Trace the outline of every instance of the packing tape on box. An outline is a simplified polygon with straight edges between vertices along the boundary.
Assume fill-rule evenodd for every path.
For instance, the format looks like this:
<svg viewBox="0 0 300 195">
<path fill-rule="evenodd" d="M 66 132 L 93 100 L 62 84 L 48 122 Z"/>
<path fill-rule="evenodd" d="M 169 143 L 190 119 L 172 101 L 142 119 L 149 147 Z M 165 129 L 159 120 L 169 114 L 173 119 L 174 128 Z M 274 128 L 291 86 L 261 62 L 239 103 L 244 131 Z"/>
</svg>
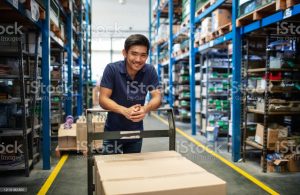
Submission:
<svg viewBox="0 0 300 195">
<path fill-rule="evenodd" d="M 132 180 L 142 180 L 154 178 L 160 178 L 171 177 L 175 177 L 187 175 L 196 175 L 204 173 L 201 171 L 192 171 L 194 172 L 180 173 L 167 174 L 156 176 L 139 177 L 119 178 L 121 179 L 107 179 L 103 180 L 103 179 L 100 181 L 105 182 L 118 181 L 122 181 L 127 180 L 125 181 Z"/>
</svg>

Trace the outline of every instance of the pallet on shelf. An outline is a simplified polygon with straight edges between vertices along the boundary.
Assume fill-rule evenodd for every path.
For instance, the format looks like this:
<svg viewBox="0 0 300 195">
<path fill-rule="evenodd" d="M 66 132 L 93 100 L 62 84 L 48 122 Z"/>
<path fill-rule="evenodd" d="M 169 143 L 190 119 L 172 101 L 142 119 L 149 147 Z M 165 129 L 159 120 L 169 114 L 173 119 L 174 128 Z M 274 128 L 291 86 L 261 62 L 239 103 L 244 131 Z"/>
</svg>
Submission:
<svg viewBox="0 0 300 195">
<path fill-rule="evenodd" d="M 267 4 L 262 6 L 255 10 L 240 17 L 236 20 L 236 24 L 238 28 L 239 27 L 244 26 L 253 22 L 261 19 L 278 11 L 286 9 L 298 3 L 297 0 L 275 0 L 277 1 L 273 1 Z"/>
<path fill-rule="evenodd" d="M 230 23 L 227 24 L 222 26 L 217 29 L 218 30 L 214 32 L 215 36 L 215 37 L 219 37 L 224 35 L 232 30 L 232 24 Z"/>
<path fill-rule="evenodd" d="M 205 4 L 200 7 L 196 12 L 196 16 L 198 16 L 202 13 L 217 1 L 215 0 L 208 0 Z"/>
</svg>

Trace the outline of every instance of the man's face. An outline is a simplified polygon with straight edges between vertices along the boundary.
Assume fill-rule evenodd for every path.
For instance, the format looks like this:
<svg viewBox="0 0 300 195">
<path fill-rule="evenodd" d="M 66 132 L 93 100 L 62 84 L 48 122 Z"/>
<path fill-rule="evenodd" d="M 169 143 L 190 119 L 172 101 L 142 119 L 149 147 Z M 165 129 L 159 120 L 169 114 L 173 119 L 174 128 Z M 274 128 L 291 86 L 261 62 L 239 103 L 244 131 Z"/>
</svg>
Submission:
<svg viewBox="0 0 300 195">
<path fill-rule="evenodd" d="M 141 70 L 144 66 L 148 57 L 147 51 L 147 47 L 145 46 L 135 45 L 137 46 L 131 46 L 127 53 L 124 49 L 123 52 L 124 57 L 127 59 L 127 65 L 130 70 L 134 71 L 138 72 L 137 71 Z"/>
</svg>

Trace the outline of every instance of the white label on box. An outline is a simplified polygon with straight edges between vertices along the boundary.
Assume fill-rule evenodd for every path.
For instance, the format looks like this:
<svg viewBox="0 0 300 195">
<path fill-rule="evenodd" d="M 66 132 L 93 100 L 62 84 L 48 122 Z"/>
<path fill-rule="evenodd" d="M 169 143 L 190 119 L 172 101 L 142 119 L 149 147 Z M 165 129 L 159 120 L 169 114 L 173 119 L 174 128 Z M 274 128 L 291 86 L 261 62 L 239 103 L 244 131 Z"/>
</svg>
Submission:
<svg viewBox="0 0 300 195">
<path fill-rule="evenodd" d="M 261 143 L 261 137 L 256 135 L 255 138 L 255 142 L 260 143 Z"/>
<path fill-rule="evenodd" d="M 292 10 L 289 8 L 285 10 L 284 13 L 283 19 L 285 19 L 292 16 Z"/>
</svg>

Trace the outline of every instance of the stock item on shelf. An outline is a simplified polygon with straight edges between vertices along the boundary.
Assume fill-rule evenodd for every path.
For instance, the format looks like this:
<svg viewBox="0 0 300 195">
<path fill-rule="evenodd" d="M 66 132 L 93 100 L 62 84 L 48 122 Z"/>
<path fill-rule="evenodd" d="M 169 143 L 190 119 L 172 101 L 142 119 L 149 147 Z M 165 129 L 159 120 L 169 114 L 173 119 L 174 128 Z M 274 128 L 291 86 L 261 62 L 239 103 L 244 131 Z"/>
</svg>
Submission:
<svg viewBox="0 0 300 195">
<path fill-rule="evenodd" d="M 239 3 L 238 15 L 241 16 L 245 15 L 259 8 L 272 2 L 276 2 L 273 0 L 240 0 Z"/>
</svg>

